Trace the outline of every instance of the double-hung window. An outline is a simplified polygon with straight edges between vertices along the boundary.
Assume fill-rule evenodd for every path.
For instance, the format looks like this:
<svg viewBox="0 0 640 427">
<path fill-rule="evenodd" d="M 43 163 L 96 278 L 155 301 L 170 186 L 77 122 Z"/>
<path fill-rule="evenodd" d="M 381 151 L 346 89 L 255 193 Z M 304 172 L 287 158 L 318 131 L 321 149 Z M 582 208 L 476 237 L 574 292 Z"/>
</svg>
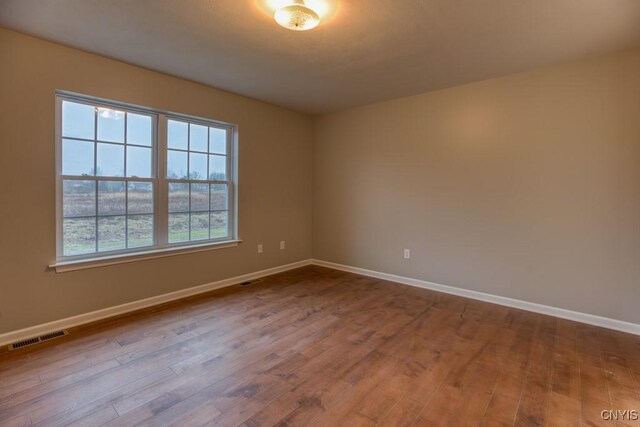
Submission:
<svg viewBox="0 0 640 427">
<path fill-rule="evenodd" d="M 114 256 L 134 255 L 188 248 L 192 246 L 203 247 L 236 240 L 235 177 L 236 127 L 229 124 L 74 95 L 59 93 L 57 97 L 57 168 L 57 262 L 81 261 Z"/>
</svg>

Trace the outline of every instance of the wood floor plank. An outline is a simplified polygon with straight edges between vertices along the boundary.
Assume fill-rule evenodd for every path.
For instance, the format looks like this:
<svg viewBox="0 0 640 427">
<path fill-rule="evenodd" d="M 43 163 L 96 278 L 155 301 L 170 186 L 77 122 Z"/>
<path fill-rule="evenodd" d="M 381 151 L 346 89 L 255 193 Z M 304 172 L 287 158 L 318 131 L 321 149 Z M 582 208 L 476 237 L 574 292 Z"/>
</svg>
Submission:
<svg viewBox="0 0 640 427">
<path fill-rule="evenodd" d="M 516 416 L 516 425 L 524 425 L 541 426 L 547 424 L 548 416 L 549 400 L 551 391 L 552 365 L 553 346 L 545 342 L 540 341 L 535 343 L 523 391 Z"/>
<path fill-rule="evenodd" d="M 22 414 L 21 414 L 14 417 L 7 419 L 6 419 L 2 422 L 2 426 L 5 427 L 23 427 L 30 426 L 32 425 L 28 415 Z"/>
<path fill-rule="evenodd" d="M 18 393 L 25 392 L 23 391 L 42 384 L 40 378 L 36 375 L 37 376 L 28 377 L 12 383 L 3 383 L 2 388 L 0 388 L 0 399 L 9 397 Z"/>
<path fill-rule="evenodd" d="M 603 421 L 601 410 L 640 409 L 640 337 L 569 321 L 333 270 L 311 266 L 264 278 L 249 286 L 234 286 L 73 329 L 70 335 L 51 342 L 0 355 L 0 425 L 91 425 L 122 426 L 137 425 L 286 426 L 512 426 L 516 425 L 636 427 L 632 420 Z"/>
<path fill-rule="evenodd" d="M 82 419 L 99 409 L 108 406 L 112 406 L 113 403 L 126 398 L 134 394 L 139 390 L 151 385 L 157 384 L 165 378 L 174 374 L 171 371 L 165 370 L 155 372 L 150 375 L 128 383 L 122 387 L 108 392 L 96 399 L 87 401 L 74 407 L 68 408 L 65 412 L 52 411 L 52 415 L 47 417 L 35 425 L 51 426 L 66 425 Z"/>
<path fill-rule="evenodd" d="M 380 420 L 376 425 L 383 427 L 390 427 L 394 426 L 401 427 L 407 427 L 413 425 L 423 407 L 421 403 L 409 397 L 400 397 L 391 408 Z"/>
<path fill-rule="evenodd" d="M 566 396 L 567 395 L 552 391 L 549 399 L 549 412 L 547 425 L 551 427 L 555 426 L 560 427 L 579 427 L 581 424 L 580 400 Z"/>
<path fill-rule="evenodd" d="M 358 406 L 381 381 L 394 370 L 397 360 L 391 357 L 376 352 L 367 356 L 359 363 L 351 368 L 342 379 L 353 386 L 339 399 L 331 404 L 322 414 L 317 416 L 309 422 L 308 426 L 343 425 L 349 425 L 349 420 L 353 420 L 353 418 L 360 418 L 357 412 Z"/>
<path fill-rule="evenodd" d="M 65 427 L 83 427 L 100 426 L 105 424 L 108 422 L 117 418 L 118 414 L 115 410 L 111 405 L 107 405 L 92 412 L 78 419 L 71 423 L 65 424 Z"/>
</svg>

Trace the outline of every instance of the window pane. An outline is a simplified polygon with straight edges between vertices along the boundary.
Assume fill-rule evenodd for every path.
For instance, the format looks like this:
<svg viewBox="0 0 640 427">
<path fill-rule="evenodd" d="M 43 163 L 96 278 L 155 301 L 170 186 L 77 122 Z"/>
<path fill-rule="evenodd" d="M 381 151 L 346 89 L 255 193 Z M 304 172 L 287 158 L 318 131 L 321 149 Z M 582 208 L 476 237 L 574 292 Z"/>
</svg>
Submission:
<svg viewBox="0 0 640 427">
<path fill-rule="evenodd" d="M 147 246 L 153 245 L 153 215 L 136 215 L 128 217 L 128 247 L 131 248 Z"/>
<path fill-rule="evenodd" d="M 153 187 L 152 183 L 140 182 L 128 182 L 128 214 L 153 214 L 154 210 L 153 199 Z"/>
<path fill-rule="evenodd" d="M 167 178 L 175 179 L 182 178 L 187 178 L 187 153 L 178 151 L 168 150 L 167 169 Z"/>
<path fill-rule="evenodd" d="M 106 108 L 98 108 L 98 124 L 97 139 L 100 140 L 120 143 L 124 143 L 125 112 Z"/>
<path fill-rule="evenodd" d="M 191 215 L 187 213 L 181 214 L 169 214 L 168 223 L 169 221 L 169 233 L 168 238 L 170 243 L 180 242 L 189 240 L 189 215 Z"/>
<path fill-rule="evenodd" d="M 101 251 L 117 250 L 126 248 L 126 216 L 117 216 L 115 217 L 98 217 L 98 250 Z"/>
<path fill-rule="evenodd" d="M 211 212 L 210 229 L 210 238 L 212 239 L 224 237 L 227 237 L 229 233 L 228 230 L 228 212 L 224 211 L 225 212 Z"/>
<path fill-rule="evenodd" d="M 196 151 L 207 152 L 208 138 L 207 132 L 208 128 L 205 126 L 190 124 L 190 143 L 189 150 Z"/>
<path fill-rule="evenodd" d="M 180 122 L 172 120 L 168 120 L 168 141 L 167 143 L 169 148 L 188 150 L 188 123 Z"/>
<path fill-rule="evenodd" d="M 119 181 L 100 181 L 98 185 L 98 215 L 122 215 L 126 214 L 126 203 L 125 182 Z"/>
<path fill-rule="evenodd" d="M 209 184 L 191 184 L 191 200 L 190 211 L 209 211 Z"/>
<path fill-rule="evenodd" d="M 210 210 L 228 210 L 228 189 L 226 184 L 215 184 L 211 186 L 211 199 Z"/>
<path fill-rule="evenodd" d="M 97 175 L 102 176 L 120 177 L 124 176 L 124 147 L 119 145 L 101 143 L 97 143 Z"/>
<path fill-rule="evenodd" d="M 226 154 L 227 136 L 227 130 L 223 129 L 215 128 L 209 128 L 210 141 L 210 145 L 209 150 L 211 153 L 222 154 Z"/>
<path fill-rule="evenodd" d="M 152 117 L 149 116 L 131 113 L 127 113 L 127 144 L 133 144 L 151 146 L 152 144 Z"/>
<path fill-rule="evenodd" d="M 191 213 L 191 234 L 190 236 L 191 240 L 198 240 L 209 239 L 209 213 L 208 212 L 204 213 Z"/>
<path fill-rule="evenodd" d="M 67 140 L 63 140 L 62 153 L 62 171 L 63 175 L 94 175 L 94 143 L 90 142 L 71 140 Z"/>
<path fill-rule="evenodd" d="M 96 211 L 95 181 L 87 181 L 65 180 L 63 183 L 63 215 L 65 218 L 82 216 L 94 216 Z"/>
<path fill-rule="evenodd" d="M 65 256 L 76 255 L 95 252 L 96 248 L 96 223 L 95 218 L 78 218 L 74 219 L 63 219 L 63 253 Z"/>
<path fill-rule="evenodd" d="M 185 183 L 169 183 L 169 212 L 189 212 L 189 184 Z"/>
<path fill-rule="evenodd" d="M 93 106 L 66 101 L 62 101 L 62 137 L 68 137 L 89 139 L 93 140 L 95 137 L 95 109 Z"/>
<path fill-rule="evenodd" d="M 222 180 L 222 181 L 226 180 L 226 156 L 210 155 L 209 158 L 209 179 L 214 180 Z"/>
<path fill-rule="evenodd" d="M 131 177 L 148 178 L 152 177 L 152 152 L 151 148 L 128 146 L 127 149 L 127 176 Z"/>
<path fill-rule="evenodd" d="M 207 180 L 207 154 L 189 153 L 189 179 L 196 179 Z"/>
</svg>

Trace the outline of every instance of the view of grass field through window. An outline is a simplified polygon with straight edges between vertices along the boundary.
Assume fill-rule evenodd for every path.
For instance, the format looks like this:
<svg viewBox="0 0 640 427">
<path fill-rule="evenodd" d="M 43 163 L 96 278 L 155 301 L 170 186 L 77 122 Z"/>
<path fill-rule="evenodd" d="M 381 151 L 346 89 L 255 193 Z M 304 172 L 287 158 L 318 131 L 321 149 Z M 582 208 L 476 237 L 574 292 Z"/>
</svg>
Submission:
<svg viewBox="0 0 640 427">
<path fill-rule="evenodd" d="M 153 215 L 154 211 L 153 192 L 153 184 L 145 182 L 104 181 L 97 181 L 77 180 L 65 180 L 63 184 L 63 221 L 65 253 L 83 253 L 149 246 L 153 245 Z"/>
<path fill-rule="evenodd" d="M 203 125 L 170 119 L 168 123 L 167 152 L 167 169 L 169 206 L 168 211 L 169 243 L 220 238 L 228 236 L 229 232 L 228 210 L 227 157 L 227 145 L 228 141 L 227 130 Z"/>
</svg>

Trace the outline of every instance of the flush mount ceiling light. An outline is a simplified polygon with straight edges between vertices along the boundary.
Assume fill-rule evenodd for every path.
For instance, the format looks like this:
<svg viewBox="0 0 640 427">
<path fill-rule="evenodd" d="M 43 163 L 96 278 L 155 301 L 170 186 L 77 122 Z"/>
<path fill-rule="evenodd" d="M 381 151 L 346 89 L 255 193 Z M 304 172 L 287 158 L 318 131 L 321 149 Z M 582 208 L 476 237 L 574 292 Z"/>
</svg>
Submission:
<svg viewBox="0 0 640 427">
<path fill-rule="evenodd" d="M 279 8 L 275 13 L 274 17 L 276 22 L 283 27 L 295 31 L 301 31 L 310 30 L 316 27 L 319 23 L 320 19 L 318 14 L 312 9 L 306 6 L 303 0 L 293 0 L 289 5 Z"/>
</svg>

